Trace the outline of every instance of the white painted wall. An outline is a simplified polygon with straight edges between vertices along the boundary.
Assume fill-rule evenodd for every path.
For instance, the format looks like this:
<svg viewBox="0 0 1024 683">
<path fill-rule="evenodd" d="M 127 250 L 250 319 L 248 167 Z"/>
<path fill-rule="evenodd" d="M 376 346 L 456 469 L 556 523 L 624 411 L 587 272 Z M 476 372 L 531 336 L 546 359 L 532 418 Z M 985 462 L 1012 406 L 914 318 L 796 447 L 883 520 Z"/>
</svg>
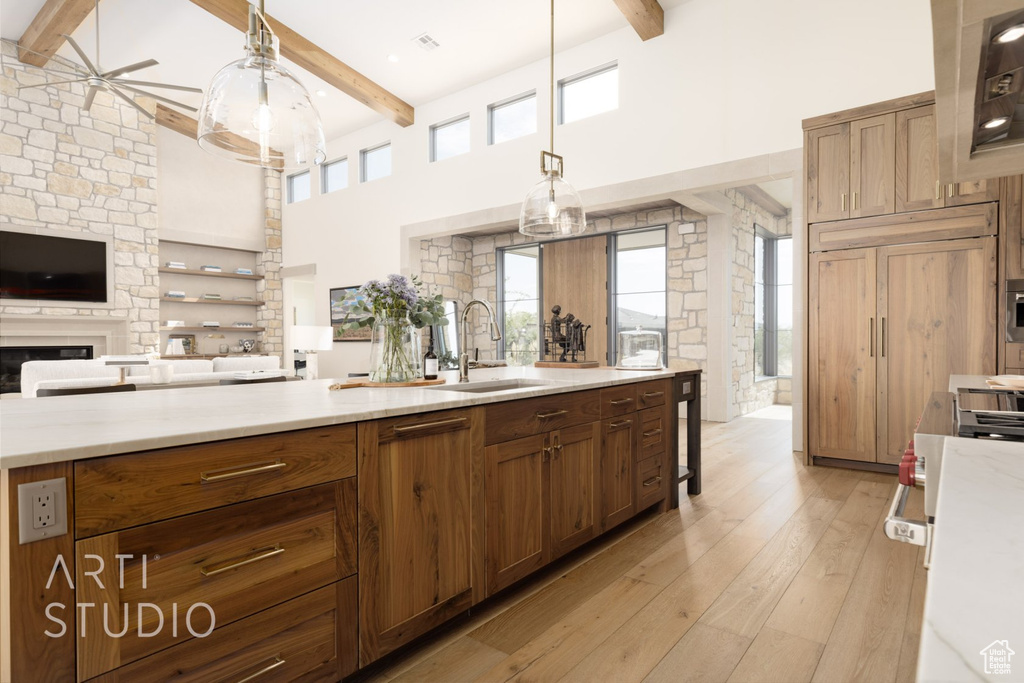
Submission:
<svg viewBox="0 0 1024 683">
<path fill-rule="evenodd" d="M 620 71 L 620 109 L 556 129 L 556 151 L 566 157 L 566 178 L 582 190 L 801 147 L 801 119 L 933 88 L 929 0 L 864 0 L 854 4 L 814 0 L 693 0 L 665 13 L 666 34 L 643 44 L 628 27 L 556 55 L 556 78 L 562 78 L 617 59 Z M 415 108 L 417 124 L 404 129 L 385 121 L 328 143 L 329 159 L 349 156 L 350 188 L 321 196 L 314 176 L 312 200 L 284 207 L 284 265 L 316 263 L 317 324 L 328 324 L 328 291 L 400 270 L 402 225 L 518 203 L 537 176 L 538 152 L 547 146 L 547 61 L 541 61 Z M 486 145 L 486 105 L 532 89 L 538 90 L 539 133 L 495 146 Z M 472 119 L 471 153 L 436 163 L 428 163 L 429 125 L 468 112 Z M 345 343 L 321 354 L 321 377 L 339 376 L 365 368 L 369 344 Z M 394 176 L 362 185 L 358 183 L 358 150 L 391 140 Z"/>
<path fill-rule="evenodd" d="M 262 242 L 264 235 L 263 174 L 262 170 L 222 159 L 202 150 L 195 141 L 161 126 L 157 126 L 157 179 L 160 234 L 194 233 L 208 244 L 228 244 L 240 240 Z"/>
</svg>

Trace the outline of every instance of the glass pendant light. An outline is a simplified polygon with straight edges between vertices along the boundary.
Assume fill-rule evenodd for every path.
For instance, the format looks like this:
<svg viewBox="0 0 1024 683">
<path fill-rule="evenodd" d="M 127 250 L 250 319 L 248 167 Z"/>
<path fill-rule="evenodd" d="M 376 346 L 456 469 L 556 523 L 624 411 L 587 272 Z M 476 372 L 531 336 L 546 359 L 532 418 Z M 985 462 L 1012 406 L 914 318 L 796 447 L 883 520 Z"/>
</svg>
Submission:
<svg viewBox="0 0 1024 683">
<path fill-rule="evenodd" d="M 519 232 L 525 235 L 540 237 L 571 236 L 582 234 L 586 228 L 586 218 L 581 199 L 575 190 L 563 177 L 563 160 L 561 156 L 554 154 L 554 104 L 555 96 L 554 65 L 554 0 L 551 0 L 550 81 L 550 151 L 541 151 L 541 179 L 530 189 L 521 208 Z"/>
<path fill-rule="evenodd" d="M 263 13 L 264 0 L 258 0 L 258 6 L 249 4 L 246 56 L 227 65 L 215 75 L 199 109 L 198 143 L 204 150 L 230 159 L 277 170 L 304 168 L 312 164 L 321 164 L 326 158 L 326 145 L 320 117 L 307 90 L 278 60 L 277 41 Z"/>
</svg>

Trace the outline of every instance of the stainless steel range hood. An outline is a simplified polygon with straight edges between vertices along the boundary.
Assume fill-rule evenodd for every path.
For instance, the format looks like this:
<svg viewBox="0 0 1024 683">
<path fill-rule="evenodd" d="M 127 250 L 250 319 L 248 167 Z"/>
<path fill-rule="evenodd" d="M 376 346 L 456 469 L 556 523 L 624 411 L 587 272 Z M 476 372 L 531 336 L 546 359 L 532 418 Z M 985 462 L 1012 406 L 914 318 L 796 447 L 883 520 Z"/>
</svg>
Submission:
<svg viewBox="0 0 1024 683">
<path fill-rule="evenodd" d="M 931 0 L 933 30 L 940 179 L 944 183 L 974 180 L 1024 173 L 1024 21 L 1024 0 Z"/>
</svg>

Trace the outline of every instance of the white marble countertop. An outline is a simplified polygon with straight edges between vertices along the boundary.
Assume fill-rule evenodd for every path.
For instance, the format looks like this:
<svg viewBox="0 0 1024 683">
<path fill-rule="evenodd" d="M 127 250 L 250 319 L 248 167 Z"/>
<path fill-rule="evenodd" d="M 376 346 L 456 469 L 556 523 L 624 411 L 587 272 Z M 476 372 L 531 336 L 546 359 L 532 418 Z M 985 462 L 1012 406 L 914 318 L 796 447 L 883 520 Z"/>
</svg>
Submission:
<svg viewBox="0 0 1024 683">
<path fill-rule="evenodd" d="M 989 387 L 986 381 L 990 376 L 984 375 L 950 375 L 948 390 L 951 393 L 955 393 L 960 389 L 988 389 Z"/>
<path fill-rule="evenodd" d="M 991 440 L 951 438 L 945 440 L 941 471 L 917 675 L 918 681 L 1024 680 L 1024 490 L 1024 443 L 996 442 Z M 1010 657 L 1011 674 L 986 674 L 986 657 L 980 653 L 992 643 L 1003 640 L 1017 654 Z"/>
<path fill-rule="evenodd" d="M 181 445 L 368 420 L 575 391 L 673 376 L 675 371 L 619 371 L 608 368 L 577 370 L 518 367 L 514 368 L 478 368 L 470 371 L 470 382 L 517 378 L 545 381 L 550 384 L 495 393 L 468 393 L 432 388 L 352 388 L 329 392 L 329 385 L 339 380 L 324 380 L 176 389 L 157 391 L 21 399 L 0 403 L 0 470 Z M 440 373 L 451 385 L 457 383 L 457 371 Z"/>
</svg>

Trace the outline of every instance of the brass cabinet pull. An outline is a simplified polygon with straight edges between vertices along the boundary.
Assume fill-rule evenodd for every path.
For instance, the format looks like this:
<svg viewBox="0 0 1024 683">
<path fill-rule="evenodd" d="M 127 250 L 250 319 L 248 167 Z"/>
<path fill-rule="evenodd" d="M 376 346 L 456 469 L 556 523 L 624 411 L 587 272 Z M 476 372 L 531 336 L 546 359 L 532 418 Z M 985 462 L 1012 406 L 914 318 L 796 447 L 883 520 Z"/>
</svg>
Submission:
<svg viewBox="0 0 1024 683">
<path fill-rule="evenodd" d="M 643 435 L 645 438 L 660 435 L 662 431 L 661 427 L 656 429 L 643 432 Z"/>
<path fill-rule="evenodd" d="M 460 425 L 466 422 L 467 417 L 457 417 L 446 419 L 410 425 L 401 425 L 392 427 L 395 435 L 400 435 L 423 430 L 439 427 Z"/>
<path fill-rule="evenodd" d="M 622 427 L 631 425 L 633 420 L 628 419 L 617 422 L 611 423 L 610 422 L 609 427 L 610 430 L 617 429 Z"/>
<path fill-rule="evenodd" d="M 875 320 L 872 316 L 870 319 L 869 348 L 869 356 L 874 358 L 875 354 Z"/>
<path fill-rule="evenodd" d="M 938 179 L 935 182 L 935 199 L 938 200 L 942 199 L 941 185 Z"/>
<path fill-rule="evenodd" d="M 641 395 L 645 399 L 656 398 L 660 397 L 664 395 L 664 391 L 658 391 L 654 392 L 646 392 Z"/>
<path fill-rule="evenodd" d="M 956 193 L 955 190 L 955 185 L 954 183 L 950 183 L 947 187 L 947 193 L 950 198 L 954 197 Z"/>
<path fill-rule="evenodd" d="M 543 447 L 542 452 L 542 462 L 548 462 L 552 455 L 553 447 Z"/>
<path fill-rule="evenodd" d="M 858 191 L 857 193 L 856 191 L 852 193 L 852 208 L 853 210 L 857 210 L 858 206 Z"/>
<path fill-rule="evenodd" d="M 250 675 L 236 681 L 235 683 L 247 683 L 260 677 L 283 666 L 286 662 L 279 654 L 272 659 L 271 663 Z"/>
<path fill-rule="evenodd" d="M 881 357 L 886 357 L 886 318 L 882 316 L 881 321 Z"/>
<path fill-rule="evenodd" d="M 535 416 L 538 419 L 547 419 L 558 416 L 566 414 L 570 411 L 563 409 L 544 413 L 536 413 Z"/>
<path fill-rule="evenodd" d="M 282 469 L 288 464 L 279 460 L 271 463 L 256 463 L 235 468 L 228 468 L 200 473 L 201 483 L 212 483 L 236 478 L 264 473 Z"/>
<path fill-rule="evenodd" d="M 655 485 L 661 481 L 662 477 L 659 475 L 651 478 L 643 482 L 643 487 L 647 487 Z"/>
<path fill-rule="evenodd" d="M 279 544 L 274 546 L 263 548 L 255 551 L 246 556 L 211 565 L 204 566 L 200 570 L 203 576 L 214 576 L 221 573 L 279 555 L 286 551 Z"/>
<path fill-rule="evenodd" d="M 842 192 L 841 197 L 841 211 L 846 211 L 847 209 L 847 194 Z"/>
<path fill-rule="evenodd" d="M 634 398 L 621 398 L 623 399 L 618 399 L 610 401 L 610 405 L 614 406 L 625 405 L 633 402 Z"/>
</svg>

